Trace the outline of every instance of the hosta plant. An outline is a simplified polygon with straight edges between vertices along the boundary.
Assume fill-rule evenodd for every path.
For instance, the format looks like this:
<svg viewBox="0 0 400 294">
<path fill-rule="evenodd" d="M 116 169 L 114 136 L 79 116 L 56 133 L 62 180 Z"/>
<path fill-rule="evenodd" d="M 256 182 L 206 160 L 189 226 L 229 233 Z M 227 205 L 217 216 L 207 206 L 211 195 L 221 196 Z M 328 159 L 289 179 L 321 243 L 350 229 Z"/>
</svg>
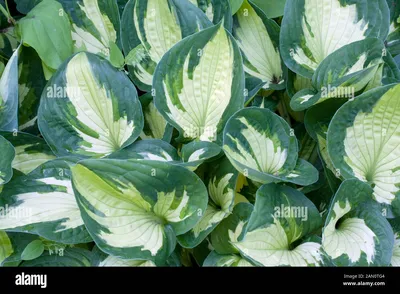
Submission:
<svg viewBox="0 0 400 294">
<path fill-rule="evenodd" d="M 0 266 L 162 267 L 255 267 L 400 266 L 400 21 L 399 0 L 74 0 L 0 0 L 0 70 Z"/>
</svg>

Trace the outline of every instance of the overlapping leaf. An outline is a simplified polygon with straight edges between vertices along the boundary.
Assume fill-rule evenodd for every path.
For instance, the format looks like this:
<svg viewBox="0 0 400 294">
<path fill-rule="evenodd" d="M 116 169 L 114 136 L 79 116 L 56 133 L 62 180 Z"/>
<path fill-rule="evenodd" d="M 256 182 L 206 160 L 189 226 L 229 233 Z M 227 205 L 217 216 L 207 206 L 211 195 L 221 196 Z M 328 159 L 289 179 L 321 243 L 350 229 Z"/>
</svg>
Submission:
<svg viewBox="0 0 400 294">
<path fill-rule="evenodd" d="M 356 179 L 343 182 L 331 204 L 322 235 L 322 243 L 323 249 L 336 265 L 341 266 L 386 266 L 390 264 L 393 251 L 394 234 L 390 225 L 380 210 L 378 205 L 372 199 L 373 189 L 368 185 Z"/>
<path fill-rule="evenodd" d="M 189 140 L 198 138 L 203 141 L 221 141 L 220 134 L 227 119 L 236 111 L 243 107 L 244 101 L 244 77 L 241 57 L 238 46 L 234 40 L 221 24 L 220 24 L 195 34 L 183 40 L 166 53 L 157 67 L 154 79 L 154 87 L 156 92 L 155 101 L 157 108 L 169 123 L 178 129 L 182 138 Z"/>
<path fill-rule="evenodd" d="M 226 158 L 225 158 L 213 166 L 209 171 L 207 183 L 208 192 L 210 199 L 206 210 L 203 216 L 193 229 L 184 235 L 178 237 L 179 244 L 185 247 L 192 248 L 200 244 L 212 231 L 220 222 L 231 214 L 233 209 L 236 192 L 236 187 L 238 174 L 237 172 Z"/>
<path fill-rule="evenodd" d="M 71 34 L 71 26 L 67 15 L 59 2 L 52 0 L 44 0 L 38 4 L 23 18 L 19 22 L 19 31 L 23 44 L 34 48 L 42 60 L 45 68 L 50 72 L 52 72 L 58 68 L 73 52 L 73 44 Z"/>
<path fill-rule="evenodd" d="M 207 16 L 209 20 L 216 24 L 223 20 L 224 25 L 227 30 L 232 30 L 232 19 L 231 14 L 232 14 L 230 5 L 229 0 L 188 0 L 192 3 L 201 9 Z"/>
<path fill-rule="evenodd" d="M 23 173 L 28 174 L 42 164 L 46 162 L 56 158 L 50 148 L 43 139 L 29 134 L 18 132 L 13 133 L 5 132 L 0 132 L 0 136 L 1 134 L 6 139 L 14 146 L 15 152 L 15 157 L 12 163 L 12 168 L 13 168 Z"/>
<path fill-rule="evenodd" d="M 124 74 L 113 67 L 104 59 L 93 54 L 80 52 L 76 54 L 61 67 L 48 83 L 42 97 L 38 116 L 39 126 L 41 133 L 56 155 L 60 156 L 69 155 L 90 156 L 99 157 L 107 155 L 133 143 L 142 131 L 143 127 L 143 115 L 135 87 Z"/>
<path fill-rule="evenodd" d="M 318 172 L 310 163 L 298 158 L 298 143 L 293 131 L 283 119 L 267 109 L 253 108 L 248 108 L 239 111 L 231 117 L 226 126 L 224 132 L 224 148 L 225 153 L 235 167 L 237 169 L 248 178 L 261 183 L 282 182 L 290 182 L 302 185 L 309 185 L 317 181 L 318 177 Z"/>
<path fill-rule="evenodd" d="M 372 90 L 345 104 L 337 111 L 330 124 L 328 132 L 328 152 L 334 166 L 345 179 L 356 178 L 372 185 L 374 191 L 373 195 L 377 202 L 390 206 L 396 215 L 400 215 L 400 147 L 400 105 L 398 97 L 400 90 L 400 85 L 390 85 Z"/>
<path fill-rule="evenodd" d="M 261 187 L 257 192 L 256 200 L 254 210 L 247 225 L 246 230 L 243 237 L 232 243 L 240 252 L 244 256 L 256 264 L 262 266 L 319 266 L 322 262 L 322 258 L 320 249 L 321 245 L 317 242 L 311 241 L 301 243 L 294 246 L 294 242 L 298 241 L 317 230 L 322 225 L 322 221 L 316 206 L 300 192 L 290 187 L 273 184 L 268 184 Z"/>
<path fill-rule="evenodd" d="M 238 44 L 243 54 L 244 64 L 244 68 L 247 75 L 246 87 L 248 88 L 250 98 L 260 90 L 260 88 L 277 90 L 281 90 L 285 88 L 285 80 L 283 74 L 282 62 L 279 51 L 279 34 L 280 28 L 274 21 L 269 19 L 265 16 L 264 12 L 247 0 L 245 0 L 240 8 L 234 16 L 233 35 L 238 42 Z"/>
<path fill-rule="evenodd" d="M 378 38 L 384 41 L 388 35 L 389 27 L 389 11 L 386 0 L 371 1 L 367 0 L 287 0 L 285 10 L 281 31 L 280 46 L 282 57 L 288 67 L 296 73 L 306 77 L 311 78 L 313 74 L 321 62 L 332 53 L 348 44 L 368 38 Z"/>
<path fill-rule="evenodd" d="M 120 42 L 120 20 L 117 3 L 113 0 L 81 0 L 75 1 L 59 0 L 72 19 L 72 38 L 74 42 L 74 51 L 85 51 L 97 54 L 110 60 L 113 65 L 117 67 L 122 67 L 124 61 L 118 45 Z"/>
<path fill-rule="evenodd" d="M 125 7 L 122 19 L 122 43 L 131 78 L 140 89 L 144 91 L 150 91 L 152 88 L 153 76 L 157 65 L 165 53 L 178 42 L 184 38 L 197 32 L 202 29 L 208 27 L 212 24 L 201 10 L 188 1 L 174 0 L 130 0 Z"/>
<path fill-rule="evenodd" d="M 4 213 L 1 214 L 0 220 L 0 230 L 5 230 L 13 232 L 26 232 L 39 235 L 47 239 L 66 244 L 73 244 L 90 242 L 91 239 L 85 228 L 74 194 L 71 181 L 71 172 L 68 165 L 75 163 L 73 159 L 56 159 L 40 166 L 28 175 L 15 178 L 11 182 L 4 186 L 0 199 L 0 207 Z"/>
<path fill-rule="evenodd" d="M 85 224 L 98 246 L 104 251 L 116 257 L 127 259 L 151 260 L 158 265 L 163 265 L 174 250 L 176 242 L 176 236 L 186 233 L 197 223 L 205 211 L 207 203 L 207 191 L 200 179 L 193 173 L 184 168 L 166 163 L 153 161 L 118 160 L 105 159 L 82 161 L 72 169 L 73 173 L 73 185 Z"/>
<path fill-rule="evenodd" d="M 341 98 L 354 99 L 360 92 L 368 90 L 375 87 L 400 81 L 400 73 L 391 56 L 387 51 L 384 44 L 381 40 L 374 38 L 369 38 L 346 45 L 339 49 L 323 60 L 314 73 L 312 80 L 312 87 L 300 91 L 295 94 L 291 101 L 291 107 L 295 110 L 303 110 L 313 105 L 324 101 L 331 98 Z"/>
</svg>

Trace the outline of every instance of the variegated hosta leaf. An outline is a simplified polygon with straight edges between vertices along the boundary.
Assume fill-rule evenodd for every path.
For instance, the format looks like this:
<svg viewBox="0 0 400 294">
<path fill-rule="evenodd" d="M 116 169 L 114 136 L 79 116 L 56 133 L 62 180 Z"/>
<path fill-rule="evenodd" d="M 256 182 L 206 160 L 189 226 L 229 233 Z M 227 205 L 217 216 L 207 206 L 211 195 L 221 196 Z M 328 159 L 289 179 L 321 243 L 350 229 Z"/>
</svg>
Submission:
<svg viewBox="0 0 400 294">
<path fill-rule="evenodd" d="M 10 142 L 4 138 L 5 137 L 0 136 L 0 148 L 1 152 L 0 161 L 0 186 L 7 183 L 11 178 L 13 174 L 12 165 L 15 156 L 15 152 L 14 148 Z"/>
<path fill-rule="evenodd" d="M 272 20 L 268 19 L 262 10 L 247 0 L 245 0 L 238 12 L 234 15 L 233 34 L 243 54 L 244 64 L 244 69 L 247 75 L 247 80 L 253 80 L 250 84 L 257 86 L 249 88 L 249 83 L 246 86 L 250 92 L 249 96 L 251 97 L 262 88 L 266 89 L 281 90 L 285 88 L 285 82 L 283 74 L 283 64 L 279 52 L 279 35 L 280 27 Z"/>
<path fill-rule="evenodd" d="M 143 109 L 144 121 L 144 126 L 143 131 L 140 135 L 140 138 L 144 140 L 147 139 L 161 139 L 167 142 L 170 142 L 172 137 L 173 127 L 169 124 L 167 122 L 164 118 L 159 112 L 156 108 L 151 93 L 146 93 L 139 98 Z"/>
<path fill-rule="evenodd" d="M 390 205 L 395 215 L 400 215 L 400 105 L 398 97 L 400 93 L 400 85 L 390 85 L 369 91 L 358 97 L 353 101 L 349 101 L 340 108 L 333 118 L 328 131 L 328 152 L 334 166 L 345 179 L 354 178 L 370 183 L 373 187 L 375 200 L 384 205 Z"/>
<path fill-rule="evenodd" d="M 29 47 L 22 47 L 19 55 L 18 74 L 18 89 L 19 105 L 18 112 L 19 130 L 22 131 L 31 133 L 35 135 L 39 134 L 37 123 L 37 113 L 39 106 L 41 95 L 46 84 L 45 76 L 43 72 L 42 63 L 38 55 L 35 50 Z"/>
<path fill-rule="evenodd" d="M 236 169 L 247 177 L 257 182 L 263 183 L 280 182 L 290 182 L 306 186 L 312 184 L 318 180 L 318 171 L 309 163 L 301 159 L 298 160 L 298 150 L 297 139 L 287 123 L 280 117 L 267 109 L 255 108 L 248 108 L 239 111 L 232 116 L 225 127 L 224 134 L 224 151 L 227 156 Z"/>
<path fill-rule="evenodd" d="M 239 250 L 242 255 L 256 264 L 262 266 L 319 266 L 322 261 L 320 249 L 321 245 L 315 242 L 305 242 L 294 247 L 293 243 L 300 240 L 317 229 L 322 225 L 322 220 L 317 209 L 311 201 L 300 192 L 288 186 L 280 186 L 276 184 L 268 184 L 261 187 L 257 192 L 256 200 L 254 209 L 247 226 L 246 231 L 243 237 L 232 244 Z"/>
<path fill-rule="evenodd" d="M 116 44 L 119 44 L 120 21 L 118 7 L 115 0 L 79 0 L 75 1 L 63 0 L 59 0 L 72 19 L 72 38 L 74 42 L 74 51 L 85 51 L 100 55 L 108 59 L 116 66 L 111 58 L 114 53 L 113 50 L 119 50 Z"/>
<path fill-rule="evenodd" d="M 241 55 L 238 47 L 232 36 L 219 24 L 184 39 L 165 54 L 158 66 L 155 74 L 153 87 L 156 91 L 155 102 L 157 108 L 166 119 L 170 123 L 180 131 L 181 138 L 190 140 L 198 138 L 203 141 L 222 141 L 218 136 L 222 130 L 227 119 L 236 111 L 243 107 L 244 101 L 244 75 Z"/>
<path fill-rule="evenodd" d="M 18 47 L 8 61 L 6 67 L 5 67 L 0 79 L 0 130 L 7 131 L 13 131 L 18 129 L 18 58 L 20 47 Z"/>
<path fill-rule="evenodd" d="M 4 261 L 14 252 L 11 241 L 6 232 L 2 231 L 0 231 L 0 267 Z"/>
<path fill-rule="evenodd" d="M 59 2 L 52 0 L 44 0 L 34 7 L 25 17 L 18 21 L 19 34 L 24 45 L 29 46 L 35 49 L 42 60 L 44 69 L 46 69 L 52 72 L 58 68 L 73 52 L 73 44 L 71 34 L 71 27 L 69 19 Z"/>
<path fill-rule="evenodd" d="M 232 13 L 230 5 L 228 0 L 188 0 L 192 3 L 201 9 L 205 13 L 209 20 L 216 24 L 218 24 L 222 20 L 226 29 L 230 31 L 232 28 Z"/>
<path fill-rule="evenodd" d="M 379 205 L 372 200 L 372 196 L 373 190 L 369 185 L 356 179 L 352 179 L 343 182 L 331 203 L 330 209 L 326 221 L 322 236 L 322 244 L 324 252 L 331 258 L 335 265 L 342 266 L 389 266 L 392 255 L 394 238 L 393 232 L 389 223 L 383 215 Z"/>
<path fill-rule="evenodd" d="M 178 154 L 178 151 L 168 143 L 164 141 L 156 139 L 147 139 L 138 141 L 125 148 L 110 155 L 108 158 L 117 159 L 136 159 L 160 161 L 183 166 L 192 171 L 196 170 L 201 164 L 208 160 L 211 160 L 220 155 L 222 150 L 218 145 L 208 142 L 192 142 L 183 146 L 181 151 L 182 155 L 182 159 Z"/>
<path fill-rule="evenodd" d="M 331 98 L 342 98 L 353 99 L 362 91 L 379 86 L 383 84 L 383 78 L 382 74 L 385 67 L 385 73 L 391 75 L 384 78 L 392 83 L 400 80 L 400 71 L 394 63 L 393 59 L 387 51 L 384 44 L 381 40 L 374 38 L 368 38 L 344 46 L 327 57 L 318 67 L 313 75 L 311 88 L 301 90 L 291 99 L 291 108 L 297 111 L 303 110 L 313 105 L 324 101 Z"/>
<path fill-rule="evenodd" d="M 66 244 L 73 244 L 90 242 L 91 239 L 84 225 L 74 194 L 71 181 L 71 172 L 68 165 L 75 163 L 73 159 L 57 159 L 48 162 L 40 166 L 28 175 L 24 176 L 18 177 L 5 185 L 0 197 L 0 209 L 3 212 L 0 217 L 0 230 L 5 230 L 13 232 L 25 232 L 38 235 L 50 240 Z"/>
<path fill-rule="evenodd" d="M 168 143 L 164 141 L 156 139 L 147 139 L 138 141 L 123 149 L 108 156 L 108 158 L 125 160 L 132 159 L 151 160 L 165 162 L 169 162 L 175 164 L 181 164 L 182 161 L 176 149 Z"/>
<path fill-rule="evenodd" d="M 389 10 L 385 0 L 378 0 L 374 1 L 364 0 L 353 1 L 349 0 L 288 0 L 286 4 L 285 12 L 281 30 L 281 40 L 280 47 L 283 60 L 290 69 L 296 73 L 306 77 L 311 78 L 313 74 L 321 62 L 332 53 L 346 45 L 369 37 L 384 40 L 387 36 L 389 28 Z"/>
<path fill-rule="evenodd" d="M 184 234 L 196 224 L 206 210 L 207 200 L 207 191 L 200 179 L 193 173 L 182 167 L 177 166 L 162 162 L 141 160 L 120 160 L 105 159 L 101 160 L 85 160 L 72 168 L 74 189 L 77 193 L 77 198 L 85 224 L 98 246 L 105 252 L 119 258 L 132 259 L 150 260 L 159 265 L 164 265 L 168 257 L 175 248 L 176 240 L 176 235 Z"/>
<path fill-rule="evenodd" d="M 232 244 L 232 242 L 236 242 L 242 238 L 251 215 L 253 209 L 253 205 L 249 203 L 239 203 L 234 206 L 232 213 L 219 224 L 211 233 L 211 243 L 216 253 L 223 255 L 235 254 L 239 254 L 239 252 Z"/>
<path fill-rule="evenodd" d="M 135 87 L 122 71 L 120 72 L 104 59 L 93 54 L 81 52 L 75 55 L 59 69 L 49 82 L 42 95 L 38 118 L 40 130 L 49 145 L 57 156 L 73 155 L 99 157 L 107 155 L 133 143 L 142 131 L 143 127 L 143 115 Z"/>
<path fill-rule="evenodd" d="M 42 164 L 48 161 L 56 158 L 51 150 L 44 140 L 38 137 L 25 133 L 17 133 L 0 132 L 0 135 L 4 136 L 15 148 L 15 157 L 12 163 L 12 167 L 17 170 L 25 174 L 28 174 Z"/>
<path fill-rule="evenodd" d="M 214 251 L 212 251 L 208 256 L 204 262 L 203 267 L 253 267 L 254 265 L 244 258 L 237 254 L 233 254 L 221 255 Z"/>
<path fill-rule="evenodd" d="M 400 267 L 400 218 L 396 218 L 389 221 L 392 226 L 394 233 L 394 244 L 392 256 L 391 261 L 391 265 L 396 267 Z"/>
<path fill-rule="evenodd" d="M 188 1 L 176 0 L 130 0 L 125 7 L 122 19 L 122 28 L 121 32 L 123 48 L 126 56 L 125 61 L 128 66 L 130 76 L 138 87 L 144 91 L 148 91 L 152 90 L 153 75 L 157 65 L 165 53 L 177 43 L 184 38 L 199 31 L 204 28 L 208 27 L 212 24 L 201 10 Z"/>
<path fill-rule="evenodd" d="M 93 257 L 92 262 L 93 260 L 92 266 L 105 267 L 154 267 L 155 265 L 152 261 L 142 260 L 131 260 L 123 259 L 110 255 L 108 255 L 103 252 L 96 246 L 95 246 L 92 251 Z"/>
<path fill-rule="evenodd" d="M 51 253 L 46 251 L 43 255 L 38 258 L 29 261 L 25 261 L 20 265 L 23 267 L 90 267 L 92 262 L 92 253 L 88 250 L 81 248 L 69 248 L 57 254 Z"/>
<path fill-rule="evenodd" d="M 199 222 L 187 233 L 178 237 L 178 241 L 180 245 L 186 248 L 192 248 L 198 245 L 209 235 L 220 222 L 231 214 L 234 204 L 236 192 L 236 188 L 238 173 L 226 158 L 225 158 L 212 166 L 208 173 L 208 178 L 205 183 L 207 184 L 208 192 L 210 198 L 208 203 L 207 208 Z"/>
<path fill-rule="evenodd" d="M 387 40 L 386 39 L 388 49 L 393 56 L 396 56 L 400 54 L 400 18 L 399 20 L 400 14 L 400 6 L 398 0 L 386 0 L 390 10 L 390 25 L 389 34 Z"/>
<path fill-rule="evenodd" d="M 221 147 L 216 144 L 211 142 L 193 141 L 193 142 L 186 144 L 182 147 L 181 154 L 183 162 L 183 166 L 193 171 L 197 169 L 204 162 L 213 160 L 219 156 L 223 155 Z"/>
<path fill-rule="evenodd" d="M 152 261 L 140 260 L 126 260 L 122 259 L 109 255 L 108 257 L 99 263 L 100 268 L 101 267 L 154 267 L 155 265 Z"/>
</svg>

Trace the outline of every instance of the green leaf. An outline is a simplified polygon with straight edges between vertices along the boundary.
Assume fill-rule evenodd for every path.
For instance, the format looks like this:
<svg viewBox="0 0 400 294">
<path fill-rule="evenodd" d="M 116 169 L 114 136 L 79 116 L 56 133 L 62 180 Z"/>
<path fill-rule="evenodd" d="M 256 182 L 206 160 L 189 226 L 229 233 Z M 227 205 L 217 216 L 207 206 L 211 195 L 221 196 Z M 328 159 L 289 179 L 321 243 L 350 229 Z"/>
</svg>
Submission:
<svg viewBox="0 0 400 294">
<path fill-rule="evenodd" d="M 0 231 L 0 265 L 2 265 L 5 260 L 11 255 L 12 255 L 14 250 L 13 249 L 11 241 L 6 232 L 2 231 Z"/>
<path fill-rule="evenodd" d="M 7 264 L 8 263 L 12 263 L 16 262 L 18 263 L 22 260 L 21 256 L 27 245 L 34 241 L 39 239 L 40 237 L 36 235 L 26 233 L 6 232 L 8 238 L 11 243 L 12 251 L 10 255 L 4 260 L 3 265 L 3 266 Z M 0 264 L 1 266 L 1 261 Z"/>
<path fill-rule="evenodd" d="M 184 168 L 166 163 L 154 161 L 118 160 L 104 159 L 102 160 L 84 160 L 72 168 L 74 189 L 77 194 L 77 198 L 85 224 L 97 244 L 104 252 L 123 259 L 133 259 L 150 260 L 159 265 L 163 265 L 176 246 L 176 236 L 185 233 L 195 226 L 205 211 L 207 203 L 207 191 L 200 179 L 193 173 Z"/>
<path fill-rule="evenodd" d="M 23 44 L 34 48 L 46 66 L 54 70 L 58 68 L 73 52 L 73 44 L 71 34 L 71 26 L 67 15 L 59 2 L 52 0 L 44 0 L 37 5 L 23 18 L 18 23 L 19 31 Z"/>
<path fill-rule="evenodd" d="M 14 159 L 15 155 L 15 151 L 11 143 L 4 138 L 5 137 L 0 136 L 0 148 L 2 155 L 1 153 L 0 162 L 0 186 L 6 184 L 11 178 L 13 174 L 12 167 L 12 163 Z M 1 188 L 0 191 L 1 193 Z"/>
<path fill-rule="evenodd" d="M 258 6 L 266 15 L 269 18 L 276 18 L 281 16 L 284 14 L 284 10 L 286 2 L 286 0 L 251 0 L 254 4 Z"/>
<path fill-rule="evenodd" d="M 21 259 L 24 260 L 32 260 L 37 258 L 41 256 L 44 251 L 44 245 L 42 241 L 40 240 L 35 240 L 28 244 L 24 250 L 21 255 Z"/>
<path fill-rule="evenodd" d="M 5 230 L 15 232 L 27 232 L 32 234 L 36 234 L 50 240 L 66 244 L 74 244 L 90 242 L 91 239 L 85 228 L 75 197 L 71 182 L 71 172 L 68 165 L 75 163 L 76 159 L 68 158 L 50 161 L 40 166 L 28 175 L 15 178 L 11 182 L 4 186 L 0 200 L 0 207 L 3 217 L 0 223 L 0 230 Z"/>
<path fill-rule="evenodd" d="M 92 253 L 86 249 L 78 248 L 69 248 L 64 251 L 58 254 L 51 254 L 50 252 L 46 252 L 38 258 L 28 261 L 24 261 L 21 265 L 21 267 L 90 267 L 92 262 Z"/>
<path fill-rule="evenodd" d="M 392 255 L 394 238 L 393 232 L 390 225 L 382 213 L 379 205 L 372 201 L 372 195 L 373 191 L 370 186 L 356 179 L 344 181 L 336 194 L 331 204 L 322 235 L 322 243 L 323 249 L 337 266 L 389 266 Z"/>
<path fill-rule="evenodd" d="M 208 172 L 208 178 L 205 182 L 208 188 L 208 193 L 210 197 L 207 208 L 199 222 L 187 233 L 178 237 L 178 241 L 181 246 L 187 248 L 192 248 L 198 245 L 209 235 L 220 222 L 231 214 L 233 209 L 236 192 L 236 186 L 238 174 L 237 172 L 226 158 L 225 158 L 214 165 Z"/>
<path fill-rule="evenodd" d="M 12 167 L 17 170 L 25 174 L 28 174 L 42 164 L 46 162 L 56 158 L 51 150 L 44 140 L 38 137 L 28 134 L 19 132 L 19 133 L 0 132 L 0 134 L 6 139 L 14 146 L 15 150 L 15 157 L 12 163 Z"/>
<path fill-rule="evenodd" d="M 110 63 L 114 66 L 119 69 L 123 68 L 124 64 L 124 57 L 122 53 L 116 44 L 112 42 L 110 42 Z"/>
<path fill-rule="evenodd" d="M 142 131 L 143 127 L 143 117 L 142 112 L 135 88 L 125 74 L 112 67 L 110 63 L 94 54 L 81 52 L 75 55 L 64 64 L 51 79 L 42 95 L 38 116 L 39 127 L 44 138 L 57 156 L 78 155 L 84 157 L 92 156 L 99 157 L 110 154 L 133 143 Z"/>
<path fill-rule="evenodd" d="M 42 1 L 43 0 L 15 0 L 13 1 L 17 4 L 16 8 L 20 13 L 25 14 L 29 13 L 36 5 Z"/>
<path fill-rule="evenodd" d="M 13 131 L 18 129 L 18 62 L 19 46 L 14 52 L 7 64 L 2 74 L 0 81 L 0 130 L 7 131 Z"/>
<path fill-rule="evenodd" d="M 198 138 L 203 141 L 221 141 L 219 135 L 222 131 L 226 121 L 233 113 L 243 107 L 244 101 L 244 76 L 239 48 L 234 40 L 222 25 L 217 25 L 185 38 L 164 55 L 156 70 L 153 86 L 156 92 L 155 103 L 157 108 L 168 122 L 179 130 L 181 139 L 189 140 Z M 204 83 L 208 79 L 214 82 Z M 198 92 L 200 88 L 204 89 Z"/>
<path fill-rule="evenodd" d="M 328 99 L 337 98 L 341 98 L 354 99 L 359 93 L 384 84 L 382 73 L 385 67 L 391 68 L 389 75 L 384 78 L 389 79 L 389 83 L 400 81 L 400 72 L 389 53 L 386 51 L 384 43 L 381 40 L 373 38 L 368 38 L 344 46 L 327 57 L 318 67 L 313 75 L 311 88 L 298 92 L 292 99 L 290 104 L 293 109 L 298 111 L 306 109 L 315 104 L 320 103 Z"/>
<path fill-rule="evenodd" d="M 345 179 L 356 178 L 371 185 L 374 191 L 373 195 L 375 200 L 379 203 L 390 207 L 396 215 L 400 215 L 400 150 L 398 146 L 400 142 L 400 105 L 397 98 L 400 93 L 400 85 L 390 85 L 366 92 L 353 101 L 349 101 L 338 110 L 329 126 L 328 135 L 328 152 L 334 166 Z"/>
<path fill-rule="evenodd" d="M 155 0 L 130 0 L 125 7 L 122 19 L 122 26 L 121 33 L 124 52 L 127 57 L 127 61 L 130 76 L 134 82 L 141 90 L 146 91 L 152 90 L 152 86 L 153 76 L 157 65 L 165 53 L 177 43 L 184 38 L 212 25 L 206 15 L 198 8 L 188 1 L 174 0 L 167 0 L 163 1 Z"/>
<path fill-rule="evenodd" d="M 232 15 L 234 15 L 240 8 L 243 2 L 243 0 L 229 0 L 232 12 Z"/>
<path fill-rule="evenodd" d="M 201 9 L 207 16 L 209 20 L 216 24 L 220 23 L 222 20 L 224 23 L 224 25 L 227 30 L 231 31 L 232 27 L 232 14 L 230 5 L 229 0 L 188 0 L 192 3 Z"/>
<path fill-rule="evenodd" d="M 17 37 L 15 27 L 7 27 L 2 30 L 0 34 L 0 56 L 7 60 L 12 56 L 14 52 L 17 48 L 19 44 L 19 38 Z M 7 21 L 7 26 L 9 26 L 8 22 Z"/>
<path fill-rule="evenodd" d="M 256 86 L 255 93 L 261 88 L 265 89 L 280 90 L 285 89 L 285 83 L 283 65 L 278 48 L 279 46 L 279 34 L 280 28 L 274 21 L 267 18 L 263 11 L 249 1 L 245 0 L 240 8 L 234 16 L 233 35 L 237 41 L 242 53 L 244 61 L 244 69 L 248 78 L 252 79 L 251 84 Z M 252 93 L 254 86 L 249 88 L 249 81 L 246 86 Z"/>
<path fill-rule="evenodd" d="M 227 156 L 236 169 L 247 177 L 260 183 L 283 182 L 289 182 L 306 186 L 315 183 L 318 179 L 318 171 L 309 163 L 301 159 L 298 160 L 298 143 L 293 131 L 283 119 L 267 109 L 255 108 L 248 108 L 239 111 L 230 118 L 224 130 L 224 144 L 223 148 Z"/>
<path fill-rule="evenodd" d="M 321 62 L 332 53 L 348 44 L 368 38 L 378 38 L 384 41 L 388 35 L 389 25 L 389 10 L 387 6 L 386 0 L 379 0 L 375 1 L 363 0 L 356 1 L 348 0 L 287 0 L 284 16 L 281 29 L 281 41 L 280 46 L 282 58 L 287 66 L 296 73 L 306 77 L 311 78 L 313 74 Z"/>
<path fill-rule="evenodd" d="M 314 204 L 300 192 L 287 186 L 281 186 L 274 184 L 268 184 L 261 187 L 257 192 L 255 205 L 243 237 L 231 243 L 238 249 L 242 255 L 256 264 L 262 266 L 319 266 L 322 261 L 320 250 L 321 245 L 316 242 L 304 242 L 300 244 L 295 243 L 318 229 L 322 225 L 322 221 L 318 211 Z"/>
</svg>

